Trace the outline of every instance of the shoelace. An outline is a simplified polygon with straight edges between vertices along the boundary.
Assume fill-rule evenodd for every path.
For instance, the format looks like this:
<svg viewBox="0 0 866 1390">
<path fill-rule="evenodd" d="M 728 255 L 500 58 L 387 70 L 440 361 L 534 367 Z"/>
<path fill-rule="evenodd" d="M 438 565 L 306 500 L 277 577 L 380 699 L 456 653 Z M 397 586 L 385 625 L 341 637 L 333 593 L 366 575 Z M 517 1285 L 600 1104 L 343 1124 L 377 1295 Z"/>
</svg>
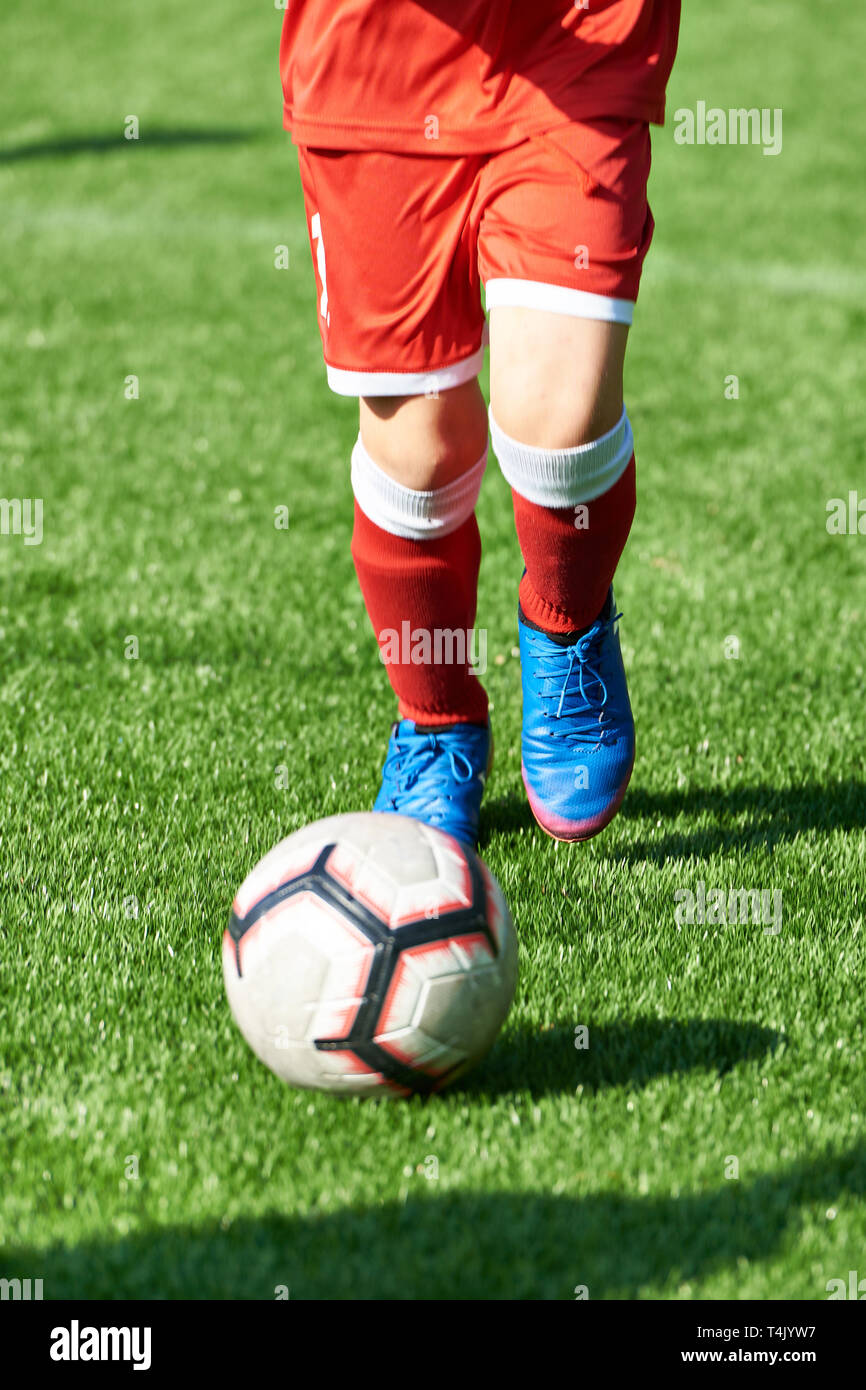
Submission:
<svg viewBox="0 0 866 1390">
<path fill-rule="evenodd" d="M 575 644 L 553 650 L 548 642 L 528 636 L 538 662 L 536 673 L 539 679 L 537 693 L 542 703 L 544 717 L 568 720 L 578 716 L 592 717 L 598 724 L 598 730 L 576 728 L 567 730 L 562 736 L 579 743 L 595 746 L 603 745 L 611 739 L 613 733 L 603 725 L 609 692 L 592 650 L 623 614 L 616 612 L 609 619 L 595 623 Z M 559 690 L 548 691 L 544 689 L 546 683 L 561 681 Z M 576 697 L 569 703 L 565 703 L 568 695 Z M 577 674 L 576 687 L 572 681 L 576 670 Z"/>
<path fill-rule="evenodd" d="M 435 759 L 441 755 L 447 756 L 454 781 L 460 783 L 470 781 L 475 772 L 469 758 L 459 750 L 447 747 L 441 739 L 433 734 L 426 734 L 420 742 L 417 735 L 410 740 L 395 738 L 391 756 L 388 761 L 394 763 L 395 780 L 400 791 L 409 790 Z M 401 777 L 395 776 L 399 764 Z"/>
</svg>

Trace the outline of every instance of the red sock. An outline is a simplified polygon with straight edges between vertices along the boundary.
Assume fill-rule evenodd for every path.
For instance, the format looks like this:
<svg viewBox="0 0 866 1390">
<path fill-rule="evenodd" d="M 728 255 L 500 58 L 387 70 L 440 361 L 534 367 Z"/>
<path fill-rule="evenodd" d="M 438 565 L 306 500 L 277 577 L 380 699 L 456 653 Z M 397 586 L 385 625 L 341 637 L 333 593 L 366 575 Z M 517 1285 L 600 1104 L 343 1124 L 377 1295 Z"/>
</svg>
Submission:
<svg viewBox="0 0 866 1390">
<path fill-rule="evenodd" d="M 595 621 L 601 611 L 632 524 L 635 508 L 635 462 L 633 454 L 625 471 L 607 492 L 578 508 L 551 509 L 529 502 L 516 492 L 512 492 L 517 533 L 526 569 L 519 587 L 520 605 L 527 620 L 548 632 L 565 633 L 583 629 Z"/>
<path fill-rule="evenodd" d="M 471 631 L 474 625 L 481 545 L 474 513 L 458 529 L 442 537 L 420 541 L 394 536 L 371 521 L 356 503 L 352 553 L 363 597 L 398 704 L 399 716 L 424 725 L 445 725 L 457 722 L 487 723 L 487 695 L 478 678 L 470 673 Z"/>
</svg>

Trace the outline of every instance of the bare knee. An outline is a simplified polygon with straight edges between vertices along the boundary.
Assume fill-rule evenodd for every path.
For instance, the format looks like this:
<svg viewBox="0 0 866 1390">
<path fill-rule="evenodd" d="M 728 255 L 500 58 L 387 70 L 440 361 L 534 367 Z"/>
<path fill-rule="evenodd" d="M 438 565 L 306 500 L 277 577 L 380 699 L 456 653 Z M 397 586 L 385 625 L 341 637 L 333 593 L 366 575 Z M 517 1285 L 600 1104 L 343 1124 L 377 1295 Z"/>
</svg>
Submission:
<svg viewBox="0 0 866 1390">
<path fill-rule="evenodd" d="M 477 378 L 433 396 L 363 397 L 360 403 L 360 431 L 364 448 L 377 465 L 387 474 L 411 489 L 426 491 L 445 486 L 477 464 L 485 449 L 487 437 L 487 414 Z"/>
<path fill-rule="evenodd" d="M 491 312 L 491 410 L 496 423 L 509 436 L 531 446 L 548 449 L 571 448 L 597 439 L 618 424 L 623 408 L 623 366 L 628 329 L 627 325 L 501 306 Z"/>
</svg>

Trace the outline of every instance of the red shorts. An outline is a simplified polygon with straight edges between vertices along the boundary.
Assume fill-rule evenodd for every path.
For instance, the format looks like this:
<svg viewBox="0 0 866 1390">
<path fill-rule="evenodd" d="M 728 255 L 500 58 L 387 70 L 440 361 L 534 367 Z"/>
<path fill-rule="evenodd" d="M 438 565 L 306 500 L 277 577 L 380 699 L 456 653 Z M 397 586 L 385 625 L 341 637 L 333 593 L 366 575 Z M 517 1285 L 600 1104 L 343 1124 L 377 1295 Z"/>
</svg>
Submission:
<svg viewBox="0 0 866 1390">
<path fill-rule="evenodd" d="M 299 148 L 299 160 L 319 296 L 319 321 L 330 388 L 343 395 L 432 394 L 474 378 L 481 367 L 486 324 L 480 289 L 484 284 L 487 307 L 514 305 L 630 324 L 642 267 L 654 226 L 647 199 L 651 139 L 648 124 L 619 118 L 564 125 L 489 155 L 441 156 Z"/>
</svg>

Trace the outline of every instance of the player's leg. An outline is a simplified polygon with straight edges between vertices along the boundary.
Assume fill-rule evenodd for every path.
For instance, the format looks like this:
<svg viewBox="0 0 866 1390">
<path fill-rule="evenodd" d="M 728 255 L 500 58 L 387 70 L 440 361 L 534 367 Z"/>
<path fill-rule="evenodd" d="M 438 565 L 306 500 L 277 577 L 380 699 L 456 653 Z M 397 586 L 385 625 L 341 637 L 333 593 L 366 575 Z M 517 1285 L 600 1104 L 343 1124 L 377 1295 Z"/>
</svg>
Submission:
<svg viewBox="0 0 866 1390">
<path fill-rule="evenodd" d="M 467 382 L 430 396 L 366 397 L 360 400 L 360 433 L 352 456 L 352 485 L 356 501 L 352 553 L 367 609 L 397 699 L 399 716 L 430 728 L 462 723 L 487 724 L 487 697 L 469 662 L 480 559 L 480 540 L 474 510 L 487 460 L 487 410 L 476 377 Z M 448 649 L 436 636 L 448 631 L 455 635 Z"/>
<path fill-rule="evenodd" d="M 301 166 L 313 239 L 319 238 L 320 320 L 330 385 L 340 393 L 360 396 L 360 432 L 351 457 L 355 512 L 352 552 L 365 604 L 398 705 L 376 809 L 408 813 L 474 843 L 490 745 L 486 695 L 471 665 L 480 546 L 474 511 L 487 456 L 487 415 L 477 383 L 483 323 L 477 274 L 469 257 L 465 229 L 478 160 L 447 161 L 368 153 L 330 158 L 306 150 Z M 450 196 L 441 198 L 437 186 L 445 178 Z"/>
<path fill-rule="evenodd" d="M 362 593 L 398 703 L 398 720 L 393 729 L 375 809 L 414 815 L 474 843 L 477 838 L 478 815 L 491 753 L 486 694 L 470 664 L 481 548 L 474 510 L 487 457 L 487 411 L 476 379 L 433 397 L 362 398 L 360 435 L 351 460 L 356 517 L 351 548 Z"/>
<path fill-rule="evenodd" d="M 631 429 L 623 403 L 623 362 L 640 267 L 653 228 L 645 196 L 649 138 L 638 124 L 611 122 L 559 132 L 504 160 L 485 215 L 487 234 L 482 233 L 490 320 L 492 441 L 502 469 L 512 488 L 516 527 L 526 569 L 520 584 L 519 624 L 524 697 L 523 775 L 532 808 L 543 829 L 563 839 L 585 839 L 607 825 L 624 797 L 634 760 L 634 729 L 618 638 L 612 580 L 634 516 L 635 470 Z"/>
<path fill-rule="evenodd" d="M 623 371 L 628 325 L 502 305 L 491 310 L 491 416 L 495 447 L 506 477 L 512 485 L 516 527 L 526 568 L 520 587 L 521 613 L 532 623 L 556 634 L 574 633 L 587 627 L 601 612 L 632 523 L 634 508 L 634 462 L 631 430 L 623 404 Z"/>
<path fill-rule="evenodd" d="M 598 832 L 613 817 L 625 793 L 634 760 L 634 730 L 616 627 L 612 580 L 632 523 L 636 500 L 632 436 L 622 404 L 622 367 L 627 326 L 502 306 L 491 310 L 491 416 L 495 451 L 512 486 L 516 527 L 526 569 L 520 583 L 519 626 L 524 691 L 522 772 L 532 808 L 542 827 L 560 839 L 584 839 Z"/>
</svg>

